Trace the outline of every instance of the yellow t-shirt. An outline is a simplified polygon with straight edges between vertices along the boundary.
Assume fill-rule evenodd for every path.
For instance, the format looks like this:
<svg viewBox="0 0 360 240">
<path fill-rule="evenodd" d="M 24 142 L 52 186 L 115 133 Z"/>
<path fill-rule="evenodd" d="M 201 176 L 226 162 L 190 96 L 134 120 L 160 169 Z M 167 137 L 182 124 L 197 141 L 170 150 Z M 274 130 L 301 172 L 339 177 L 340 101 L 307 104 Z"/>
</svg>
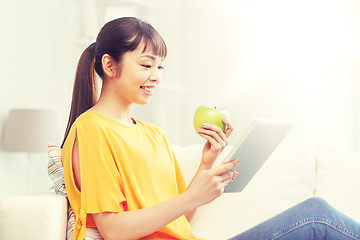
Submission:
<svg viewBox="0 0 360 240">
<path fill-rule="evenodd" d="M 135 126 L 127 126 L 95 112 L 85 112 L 75 121 L 63 146 L 62 157 L 64 168 L 64 176 L 67 194 L 70 203 L 76 216 L 74 239 L 83 239 L 86 227 L 96 227 L 89 213 L 131 211 L 153 206 L 172 198 L 185 191 L 186 185 L 179 166 L 167 138 L 161 129 L 152 124 L 137 119 Z M 197 239 L 193 234 L 189 223 L 186 218 L 182 216 L 156 232 L 142 239 Z M 76 186 L 74 178 L 72 162 L 72 150 L 76 136 L 79 144 L 79 157 L 81 177 L 81 192 Z"/>
</svg>

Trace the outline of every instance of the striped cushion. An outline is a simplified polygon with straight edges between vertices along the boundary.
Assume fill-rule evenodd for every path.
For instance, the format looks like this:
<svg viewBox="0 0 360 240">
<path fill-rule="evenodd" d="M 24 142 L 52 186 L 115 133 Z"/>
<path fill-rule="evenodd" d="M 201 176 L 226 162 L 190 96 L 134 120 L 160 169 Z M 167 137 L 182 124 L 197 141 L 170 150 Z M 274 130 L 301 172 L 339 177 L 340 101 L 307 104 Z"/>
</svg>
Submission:
<svg viewBox="0 0 360 240">
<path fill-rule="evenodd" d="M 54 144 L 48 144 L 48 154 L 49 158 L 48 165 L 48 174 L 54 185 L 53 187 L 56 193 L 67 197 L 67 195 L 63 175 L 63 166 L 61 158 L 61 154 L 62 150 L 61 148 Z M 75 222 L 76 221 L 76 217 L 69 203 L 68 202 L 67 223 L 66 240 L 70 240 L 73 239 Z M 89 240 L 100 240 L 101 238 L 99 231 L 95 228 L 87 228 L 84 239 Z"/>
<path fill-rule="evenodd" d="M 54 188 L 56 194 L 58 194 L 62 195 L 66 197 L 67 196 L 65 186 L 63 175 L 63 167 L 61 157 L 61 148 L 60 148 L 53 144 L 49 144 L 48 147 L 48 153 L 49 157 L 48 166 L 48 174 L 50 178 L 53 182 L 54 184 L 53 188 Z"/>
</svg>

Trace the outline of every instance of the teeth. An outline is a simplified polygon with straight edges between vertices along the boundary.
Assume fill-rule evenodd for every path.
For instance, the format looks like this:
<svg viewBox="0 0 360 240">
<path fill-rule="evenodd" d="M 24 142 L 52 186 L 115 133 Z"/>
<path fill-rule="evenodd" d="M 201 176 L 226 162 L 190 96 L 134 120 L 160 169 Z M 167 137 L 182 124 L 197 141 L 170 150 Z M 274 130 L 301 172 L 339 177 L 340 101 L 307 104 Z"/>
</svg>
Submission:
<svg viewBox="0 0 360 240">
<path fill-rule="evenodd" d="M 148 87 L 142 87 L 147 91 L 148 91 L 152 93 L 154 92 L 154 88 Z"/>
</svg>

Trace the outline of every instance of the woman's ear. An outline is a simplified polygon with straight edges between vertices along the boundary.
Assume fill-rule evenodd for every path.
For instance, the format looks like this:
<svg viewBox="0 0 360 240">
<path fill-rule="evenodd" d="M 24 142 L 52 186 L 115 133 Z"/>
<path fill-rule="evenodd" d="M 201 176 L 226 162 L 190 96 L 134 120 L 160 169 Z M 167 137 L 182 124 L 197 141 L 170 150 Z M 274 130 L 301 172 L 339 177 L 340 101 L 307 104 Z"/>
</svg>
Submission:
<svg viewBox="0 0 360 240">
<path fill-rule="evenodd" d="M 114 77 L 116 73 L 115 70 L 115 63 L 111 57 L 110 55 L 106 54 L 105 53 L 102 57 L 101 62 L 102 60 L 102 66 L 104 73 L 105 74 L 109 77 Z"/>
</svg>

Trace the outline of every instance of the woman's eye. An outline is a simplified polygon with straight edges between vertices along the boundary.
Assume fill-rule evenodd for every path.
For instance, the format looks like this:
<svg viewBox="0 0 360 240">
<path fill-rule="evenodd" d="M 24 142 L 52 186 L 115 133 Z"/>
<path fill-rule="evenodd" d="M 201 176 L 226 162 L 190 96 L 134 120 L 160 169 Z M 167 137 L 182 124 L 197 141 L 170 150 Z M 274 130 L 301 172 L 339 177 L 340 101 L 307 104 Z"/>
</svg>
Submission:
<svg viewBox="0 0 360 240">
<path fill-rule="evenodd" d="M 148 69 L 152 68 L 152 65 L 144 64 L 140 65 L 145 68 L 149 68 Z M 157 67 L 159 70 L 163 70 L 165 68 L 163 66 L 159 66 Z"/>
</svg>

